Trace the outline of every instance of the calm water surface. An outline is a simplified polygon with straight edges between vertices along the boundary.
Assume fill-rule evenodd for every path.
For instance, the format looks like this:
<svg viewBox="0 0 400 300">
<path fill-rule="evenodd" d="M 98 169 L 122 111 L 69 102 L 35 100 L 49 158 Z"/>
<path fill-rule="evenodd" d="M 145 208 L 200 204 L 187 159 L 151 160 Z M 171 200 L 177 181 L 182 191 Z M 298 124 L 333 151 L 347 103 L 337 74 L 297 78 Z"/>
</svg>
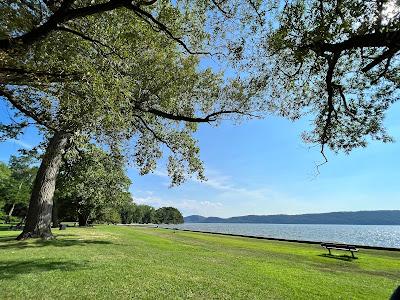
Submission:
<svg viewBox="0 0 400 300">
<path fill-rule="evenodd" d="M 165 227 L 193 230 L 216 232 L 224 233 L 259 236 L 288 239 L 307 240 L 312 241 L 337 242 L 351 244 L 400 248 L 400 226 L 376 225 L 326 225 L 304 224 L 249 224 L 227 223 L 185 223 L 187 224 L 171 225 Z"/>
</svg>

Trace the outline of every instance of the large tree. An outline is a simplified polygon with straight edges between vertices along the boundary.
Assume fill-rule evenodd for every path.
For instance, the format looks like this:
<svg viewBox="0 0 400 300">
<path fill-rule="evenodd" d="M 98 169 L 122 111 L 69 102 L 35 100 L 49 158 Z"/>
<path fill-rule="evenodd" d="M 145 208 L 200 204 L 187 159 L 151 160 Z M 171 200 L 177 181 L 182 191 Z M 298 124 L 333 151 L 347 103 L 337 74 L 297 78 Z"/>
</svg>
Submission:
<svg viewBox="0 0 400 300">
<path fill-rule="evenodd" d="M 292 119 L 297 119 L 307 114 L 313 116 L 313 129 L 303 135 L 306 142 L 319 144 L 323 155 L 326 146 L 334 151 L 350 152 L 354 147 L 365 147 L 370 138 L 387 142 L 392 140 L 384 128 L 383 121 L 385 113 L 391 104 L 399 99 L 400 73 L 400 2 L 393 0 L 339 0 L 335 1 L 313 0 L 284 1 L 276 13 L 276 18 L 272 18 L 257 55 L 257 66 L 260 77 L 254 82 L 266 86 L 266 96 L 270 109 Z"/>
<path fill-rule="evenodd" d="M 235 22 L 223 23 L 224 19 L 237 20 L 243 25 L 253 17 L 261 19 L 257 1 L 232 2 L 202 1 L 134 1 L 120 0 L 98 1 L 72 0 L 56 1 L 46 0 L 40 1 L 21 0 L 12 2 L 0 2 L 0 97 L 18 112 L 11 124 L 3 124 L 1 128 L 5 137 L 15 137 L 27 126 L 33 123 L 45 134 L 48 142 L 33 188 L 25 228 L 19 239 L 34 237 L 51 238 L 51 216 L 56 179 L 65 151 L 73 149 L 77 154 L 81 145 L 94 138 L 98 144 L 108 145 L 112 152 L 127 150 L 127 141 L 134 140 L 135 148 L 130 154 L 142 174 L 154 170 L 164 148 L 169 153 L 168 170 L 173 183 L 181 183 L 186 173 L 194 173 L 203 179 L 202 166 L 196 141 L 191 137 L 198 124 L 216 122 L 228 114 L 245 115 L 257 109 L 258 103 L 251 101 L 252 90 L 247 90 L 245 82 L 238 78 L 222 79 L 223 74 L 199 67 L 199 57 L 191 54 L 206 54 L 213 50 L 220 56 L 241 53 L 241 46 L 230 42 L 236 36 L 232 34 L 220 39 L 231 27 L 236 32 L 242 30 L 237 26 L 232 26 Z"/>
</svg>

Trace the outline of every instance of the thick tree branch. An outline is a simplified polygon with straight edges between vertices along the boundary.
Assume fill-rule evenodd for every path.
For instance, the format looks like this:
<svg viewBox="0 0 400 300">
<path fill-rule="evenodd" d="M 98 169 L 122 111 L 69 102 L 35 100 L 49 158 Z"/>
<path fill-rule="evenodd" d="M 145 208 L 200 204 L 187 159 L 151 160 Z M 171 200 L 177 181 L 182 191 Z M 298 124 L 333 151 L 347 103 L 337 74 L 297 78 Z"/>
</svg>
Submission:
<svg viewBox="0 0 400 300">
<path fill-rule="evenodd" d="M 28 109 L 17 100 L 14 97 L 13 93 L 12 93 L 3 87 L 0 87 L 0 96 L 4 97 L 10 104 L 26 116 L 32 118 L 36 123 L 41 125 L 53 131 L 58 132 L 59 130 L 52 125 L 50 120 L 45 116 L 36 114 L 36 113 Z"/>
<path fill-rule="evenodd" d="M 67 21 L 88 16 L 95 14 L 113 10 L 118 8 L 125 7 L 132 2 L 128 0 L 112 0 L 102 3 L 73 9 L 69 9 L 74 0 L 65 0 L 61 6 L 45 23 L 18 37 L 7 39 L 0 39 L 0 49 L 7 50 L 19 45 L 29 45 L 43 38 L 53 31 L 56 30 L 57 26 Z"/>
<path fill-rule="evenodd" d="M 213 122 L 217 120 L 219 116 L 229 114 L 235 114 L 246 115 L 252 117 L 256 117 L 256 116 L 236 110 L 223 110 L 215 112 L 203 117 L 188 116 L 169 113 L 154 108 L 150 108 L 146 109 L 139 106 L 135 106 L 134 108 L 140 111 L 150 113 L 157 116 L 162 117 L 166 119 L 178 121 L 190 122 L 193 123 L 206 123 Z"/>
<path fill-rule="evenodd" d="M 381 63 L 383 61 L 387 59 L 389 62 L 393 56 L 399 51 L 400 51 L 400 47 L 396 49 L 395 48 L 389 49 L 384 52 L 363 68 L 362 69 L 363 72 L 367 72 L 377 65 Z"/>
<path fill-rule="evenodd" d="M 315 51 L 317 54 L 327 52 L 335 53 L 358 48 L 371 47 L 379 48 L 380 47 L 386 47 L 395 49 L 399 50 L 400 46 L 400 29 L 395 31 L 385 32 L 377 32 L 369 34 L 359 35 L 354 36 L 342 42 L 336 43 L 331 43 L 317 42 L 300 47 L 300 49 L 307 49 Z"/>
<path fill-rule="evenodd" d="M 68 10 L 75 0 L 64 0 L 61 5 L 59 9 L 51 16 L 49 18 L 46 22 L 41 25 L 22 35 L 17 37 L 5 39 L 0 39 L 0 49 L 5 50 L 11 49 L 19 45 L 28 45 L 32 44 L 38 40 L 42 39 L 52 31 L 53 31 L 58 24 L 74 18 L 73 15 L 70 15 L 67 13 L 72 11 Z"/>
<path fill-rule="evenodd" d="M 61 6 L 45 23 L 18 37 L 0 40 L 0 49 L 5 50 L 11 49 L 19 45 L 29 45 L 43 38 L 53 31 L 64 27 L 59 26 L 63 23 L 72 20 L 124 7 L 134 11 L 139 14 L 142 19 L 146 18 L 155 24 L 161 31 L 165 32 L 168 36 L 179 44 L 190 54 L 210 54 L 207 52 L 203 52 L 191 51 L 182 39 L 174 36 L 170 29 L 164 24 L 156 19 L 154 16 L 140 8 L 142 6 L 148 6 L 154 4 L 157 0 L 143 1 L 133 5 L 131 0 L 111 0 L 107 2 L 73 9 L 67 9 L 75 0 L 65 0 Z M 72 29 L 68 31 L 72 33 Z M 84 37 L 81 33 L 82 39 Z"/>
</svg>

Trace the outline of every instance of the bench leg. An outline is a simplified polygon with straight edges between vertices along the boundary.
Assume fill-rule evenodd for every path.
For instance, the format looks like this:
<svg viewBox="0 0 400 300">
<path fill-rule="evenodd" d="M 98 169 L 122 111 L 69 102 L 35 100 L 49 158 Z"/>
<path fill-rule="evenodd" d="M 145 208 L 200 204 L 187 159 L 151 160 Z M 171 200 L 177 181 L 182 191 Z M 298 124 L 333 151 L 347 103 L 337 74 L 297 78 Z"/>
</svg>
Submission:
<svg viewBox="0 0 400 300">
<path fill-rule="evenodd" d="M 350 251 L 352 255 L 353 258 L 355 258 L 354 253 L 353 251 Z"/>
<path fill-rule="evenodd" d="M 330 256 L 331 254 L 331 249 L 328 249 L 329 253 Z"/>
</svg>

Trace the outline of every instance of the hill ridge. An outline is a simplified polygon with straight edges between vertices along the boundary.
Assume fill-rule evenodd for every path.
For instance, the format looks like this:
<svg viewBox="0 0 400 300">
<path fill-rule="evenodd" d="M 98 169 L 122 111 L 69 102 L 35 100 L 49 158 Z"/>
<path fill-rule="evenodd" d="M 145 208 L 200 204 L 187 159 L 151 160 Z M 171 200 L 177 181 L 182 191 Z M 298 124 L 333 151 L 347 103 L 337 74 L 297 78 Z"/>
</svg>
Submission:
<svg viewBox="0 0 400 300">
<path fill-rule="evenodd" d="M 244 223 L 267 224 L 322 224 L 365 225 L 400 225 L 400 210 L 375 210 L 373 211 L 345 211 L 321 213 L 312 213 L 291 215 L 287 214 L 263 215 L 248 215 L 225 218 L 215 217 L 206 217 L 198 215 L 191 215 L 184 218 L 185 223 Z"/>
</svg>

